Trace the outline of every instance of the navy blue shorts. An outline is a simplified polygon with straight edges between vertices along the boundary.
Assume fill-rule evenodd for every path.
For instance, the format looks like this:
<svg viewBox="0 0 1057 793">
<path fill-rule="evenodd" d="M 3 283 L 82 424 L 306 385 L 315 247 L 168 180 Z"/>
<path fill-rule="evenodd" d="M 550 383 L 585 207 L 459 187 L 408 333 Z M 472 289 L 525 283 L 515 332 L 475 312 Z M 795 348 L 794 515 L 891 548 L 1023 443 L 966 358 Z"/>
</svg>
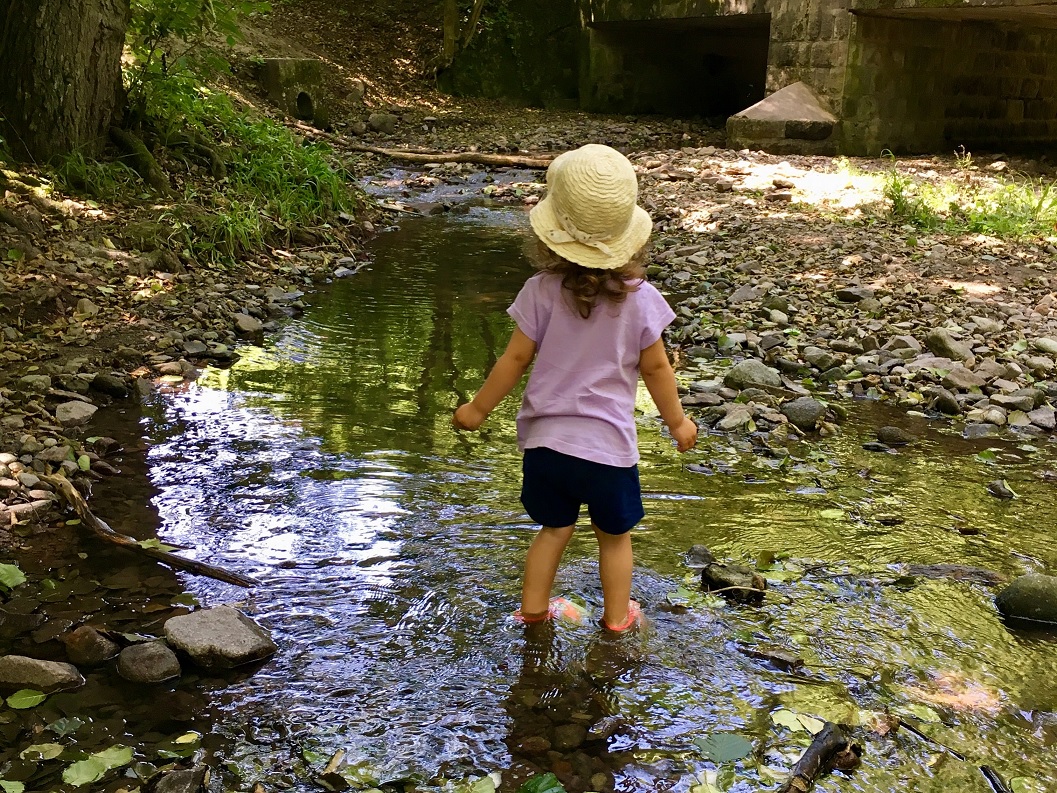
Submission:
<svg viewBox="0 0 1057 793">
<path fill-rule="evenodd" d="M 587 504 L 591 521 L 603 532 L 616 535 L 626 533 L 644 517 L 638 470 L 637 466 L 617 467 L 578 458 L 543 447 L 525 449 L 523 461 L 523 482 L 521 500 L 530 517 L 545 527 L 559 528 L 571 525 L 577 521 L 582 504 Z"/>
</svg>

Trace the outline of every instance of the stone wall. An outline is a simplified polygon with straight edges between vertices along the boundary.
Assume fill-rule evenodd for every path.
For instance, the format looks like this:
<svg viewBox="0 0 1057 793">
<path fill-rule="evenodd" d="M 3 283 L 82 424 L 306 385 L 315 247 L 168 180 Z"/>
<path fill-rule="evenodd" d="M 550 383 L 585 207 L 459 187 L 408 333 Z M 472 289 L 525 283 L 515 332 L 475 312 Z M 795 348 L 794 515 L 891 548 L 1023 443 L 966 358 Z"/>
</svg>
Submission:
<svg viewBox="0 0 1057 793">
<path fill-rule="evenodd" d="M 840 119 L 839 150 L 848 153 L 950 151 L 958 146 L 1013 150 L 1057 141 L 1057 0 L 689 0 L 511 0 L 506 25 L 495 26 L 479 39 L 475 65 L 457 65 L 447 83 L 464 92 L 506 97 L 534 104 L 577 103 L 586 110 L 700 116 L 731 114 L 754 103 L 765 95 L 801 81 L 814 91 L 821 105 Z"/>
<path fill-rule="evenodd" d="M 1012 149 L 1044 144 L 1057 138 L 1057 31 L 989 21 L 947 21 L 909 17 L 882 17 L 858 16 L 853 33 L 842 109 L 844 141 L 842 148 L 848 153 L 875 155 L 885 148 L 895 152 L 949 151 L 958 147 Z"/>
</svg>

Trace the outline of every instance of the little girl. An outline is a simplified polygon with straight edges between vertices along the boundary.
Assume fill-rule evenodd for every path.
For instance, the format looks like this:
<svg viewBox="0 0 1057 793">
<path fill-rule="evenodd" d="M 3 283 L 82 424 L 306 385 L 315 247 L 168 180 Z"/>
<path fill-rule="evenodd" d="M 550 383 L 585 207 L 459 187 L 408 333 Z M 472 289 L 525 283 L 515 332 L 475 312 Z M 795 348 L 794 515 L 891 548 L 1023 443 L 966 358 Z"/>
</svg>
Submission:
<svg viewBox="0 0 1057 793">
<path fill-rule="evenodd" d="M 675 316 L 659 292 L 644 280 L 644 248 L 653 227 L 649 215 L 637 205 L 637 182 L 633 167 L 623 155 L 608 146 L 590 144 L 557 157 L 547 170 L 548 195 L 530 211 L 531 226 L 539 240 L 541 272 L 528 279 L 508 311 L 517 324 L 507 347 L 473 400 L 457 408 L 452 422 L 457 429 L 476 430 L 519 381 L 535 358 L 517 421 L 519 448 L 524 452 L 522 502 L 531 518 L 542 525 L 526 556 L 521 607 L 514 615 L 525 623 L 553 617 L 560 605 L 549 598 L 559 562 L 571 537 L 582 505 L 586 504 L 599 545 L 599 568 L 604 600 L 603 625 L 613 631 L 625 631 L 640 621 L 640 606 L 630 599 L 633 560 L 630 531 L 644 516 L 639 483 L 637 439 L 633 411 L 640 373 L 681 453 L 695 446 L 698 427 L 684 415 L 661 334 Z"/>
</svg>

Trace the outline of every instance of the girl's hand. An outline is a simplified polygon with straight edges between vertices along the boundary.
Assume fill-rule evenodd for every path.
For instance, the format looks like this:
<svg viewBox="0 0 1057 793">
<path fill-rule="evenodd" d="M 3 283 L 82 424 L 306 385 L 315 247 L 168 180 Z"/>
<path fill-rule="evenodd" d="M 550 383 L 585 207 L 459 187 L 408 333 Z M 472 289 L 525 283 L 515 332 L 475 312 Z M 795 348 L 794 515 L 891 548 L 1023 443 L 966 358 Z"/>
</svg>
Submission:
<svg viewBox="0 0 1057 793">
<path fill-rule="evenodd" d="M 678 452 L 685 452 L 691 449 L 696 445 L 698 432 L 698 428 L 695 422 L 684 416 L 683 420 L 678 426 L 670 427 L 670 432 L 677 445 Z"/>
<path fill-rule="evenodd" d="M 488 414 L 481 411 L 471 402 L 462 405 L 455 411 L 452 421 L 454 428 L 458 430 L 477 430 L 483 423 Z"/>
</svg>

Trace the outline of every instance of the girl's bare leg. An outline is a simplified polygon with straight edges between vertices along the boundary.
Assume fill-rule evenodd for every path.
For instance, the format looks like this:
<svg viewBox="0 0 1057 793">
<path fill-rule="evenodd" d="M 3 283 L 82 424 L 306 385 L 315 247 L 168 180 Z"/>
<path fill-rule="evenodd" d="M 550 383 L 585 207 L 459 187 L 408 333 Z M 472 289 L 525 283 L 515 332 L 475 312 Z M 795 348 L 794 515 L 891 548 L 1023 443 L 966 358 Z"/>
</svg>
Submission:
<svg viewBox="0 0 1057 793">
<path fill-rule="evenodd" d="M 574 531 L 574 525 L 560 528 L 543 527 L 536 535 L 526 555 L 521 608 L 521 615 L 527 619 L 543 616 L 548 612 L 551 592 L 556 572 L 564 551 Z"/>
<path fill-rule="evenodd" d="M 607 626 L 620 626 L 627 620 L 631 588 L 633 561 L 631 537 L 630 532 L 618 535 L 607 534 L 592 524 L 599 546 L 599 571 L 604 601 L 603 619 Z"/>
</svg>

